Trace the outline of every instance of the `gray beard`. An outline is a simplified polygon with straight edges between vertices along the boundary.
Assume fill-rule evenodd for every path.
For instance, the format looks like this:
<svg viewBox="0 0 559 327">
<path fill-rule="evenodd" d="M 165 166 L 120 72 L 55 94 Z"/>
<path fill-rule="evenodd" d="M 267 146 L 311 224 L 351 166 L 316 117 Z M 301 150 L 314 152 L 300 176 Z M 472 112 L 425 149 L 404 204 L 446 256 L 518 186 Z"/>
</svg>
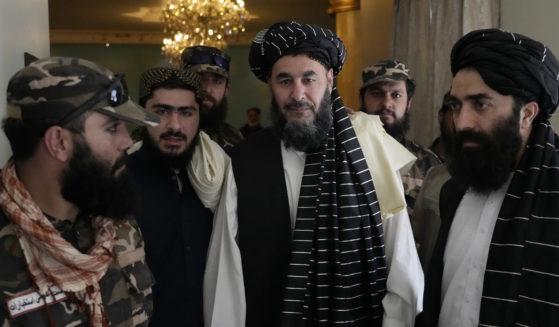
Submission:
<svg viewBox="0 0 559 327">
<path fill-rule="evenodd" d="M 272 94 L 271 115 L 273 124 L 278 134 L 283 141 L 286 148 L 292 148 L 298 151 L 306 152 L 318 149 L 326 143 L 329 131 L 333 123 L 333 117 L 331 96 L 327 88 L 317 111 L 313 106 L 312 110 L 317 112 L 311 121 L 307 122 L 288 121 L 283 113 L 278 106 L 275 98 Z"/>
</svg>

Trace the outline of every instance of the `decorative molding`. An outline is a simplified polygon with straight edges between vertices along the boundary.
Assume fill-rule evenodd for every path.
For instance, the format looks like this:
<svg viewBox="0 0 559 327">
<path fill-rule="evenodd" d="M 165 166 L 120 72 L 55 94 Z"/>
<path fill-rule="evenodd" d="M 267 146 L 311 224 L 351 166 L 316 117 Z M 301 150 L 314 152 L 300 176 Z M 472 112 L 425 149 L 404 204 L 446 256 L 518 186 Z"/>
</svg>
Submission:
<svg viewBox="0 0 559 327">
<path fill-rule="evenodd" d="M 115 30 L 50 30 L 50 44 L 108 44 L 147 45 L 163 45 L 163 39 L 170 36 L 162 32 L 149 31 Z M 228 37 L 227 40 L 229 46 L 237 46 L 250 45 L 256 33 L 245 32 L 234 36 Z"/>
<path fill-rule="evenodd" d="M 351 11 L 360 9 L 360 0 L 329 0 L 329 2 L 330 6 L 328 10 L 328 14 L 336 14 L 342 12 Z"/>
</svg>

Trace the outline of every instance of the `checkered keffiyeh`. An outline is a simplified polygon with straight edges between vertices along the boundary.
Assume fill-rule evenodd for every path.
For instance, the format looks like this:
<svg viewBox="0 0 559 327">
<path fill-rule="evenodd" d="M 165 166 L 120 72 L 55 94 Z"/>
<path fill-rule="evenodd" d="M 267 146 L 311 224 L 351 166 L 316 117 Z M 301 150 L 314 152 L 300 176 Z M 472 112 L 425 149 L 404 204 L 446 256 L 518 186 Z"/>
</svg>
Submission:
<svg viewBox="0 0 559 327">
<path fill-rule="evenodd" d="M 93 219 L 93 224 L 95 235 L 95 244 L 90 249 L 87 254 L 83 254 L 64 239 L 33 201 L 22 182 L 17 178 L 13 159 L 10 159 L 0 174 L 0 205 L 13 224 L 31 276 L 41 295 L 47 293 L 52 286 L 56 285 L 65 292 L 69 292 L 84 305 L 88 313 L 91 326 L 108 326 L 108 320 L 102 304 L 99 281 L 104 275 L 113 259 L 113 248 L 115 236 L 115 230 L 111 219 L 100 217 Z"/>
</svg>

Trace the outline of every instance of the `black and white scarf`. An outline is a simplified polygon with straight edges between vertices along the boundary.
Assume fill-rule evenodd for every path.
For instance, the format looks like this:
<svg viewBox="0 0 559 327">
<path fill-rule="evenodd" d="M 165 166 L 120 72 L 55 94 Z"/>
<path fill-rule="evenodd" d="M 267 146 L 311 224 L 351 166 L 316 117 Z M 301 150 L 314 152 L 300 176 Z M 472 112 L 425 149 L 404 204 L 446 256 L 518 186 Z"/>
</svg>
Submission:
<svg viewBox="0 0 559 327">
<path fill-rule="evenodd" d="M 535 123 L 529 144 L 507 191 L 496 223 L 490 247 L 484 280 L 479 322 L 479 326 L 559 326 L 559 145 L 559 139 L 548 122 Z"/>
</svg>

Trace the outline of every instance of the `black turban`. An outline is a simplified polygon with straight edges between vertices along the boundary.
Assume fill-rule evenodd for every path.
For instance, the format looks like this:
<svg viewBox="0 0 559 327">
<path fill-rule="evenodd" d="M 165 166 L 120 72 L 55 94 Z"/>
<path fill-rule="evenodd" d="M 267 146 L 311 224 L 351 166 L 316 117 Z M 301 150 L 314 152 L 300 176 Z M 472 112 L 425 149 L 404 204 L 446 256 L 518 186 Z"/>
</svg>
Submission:
<svg viewBox="0 0 559 327">
<path fill-rule="evenodd" d="M 258 79 L 265 81 L 270 72 L 273 65 L 279 58 L 287 54 L 309 53 L 310 57 L 320 62 L 327 67 L 332 68 L 335 76 L 341 71 L 346 58 L 346 49 L 341 39 L 330 30 L 319 26 L 294 22 L 281 22 L 259 32 L 253 41 L 250 49 L 249 58 L 249 63 L 252 71 Z"/>
<path fill-rule="evenodd" d="M 541 43 L 522 35 L 503 31 L 498 29 L 484 29 L 471 32 L 462 37 L 454 46 L 451 53 L 451 69 L 454 76 L 461 68 L 475 68 L 487 85 L 501 94 L 515 96 L 528 101 L 536 101 L 544 118 L 548 119 L 555 111 L 559 101 L 559 64 L 551 50 Z"/>
</svg>

